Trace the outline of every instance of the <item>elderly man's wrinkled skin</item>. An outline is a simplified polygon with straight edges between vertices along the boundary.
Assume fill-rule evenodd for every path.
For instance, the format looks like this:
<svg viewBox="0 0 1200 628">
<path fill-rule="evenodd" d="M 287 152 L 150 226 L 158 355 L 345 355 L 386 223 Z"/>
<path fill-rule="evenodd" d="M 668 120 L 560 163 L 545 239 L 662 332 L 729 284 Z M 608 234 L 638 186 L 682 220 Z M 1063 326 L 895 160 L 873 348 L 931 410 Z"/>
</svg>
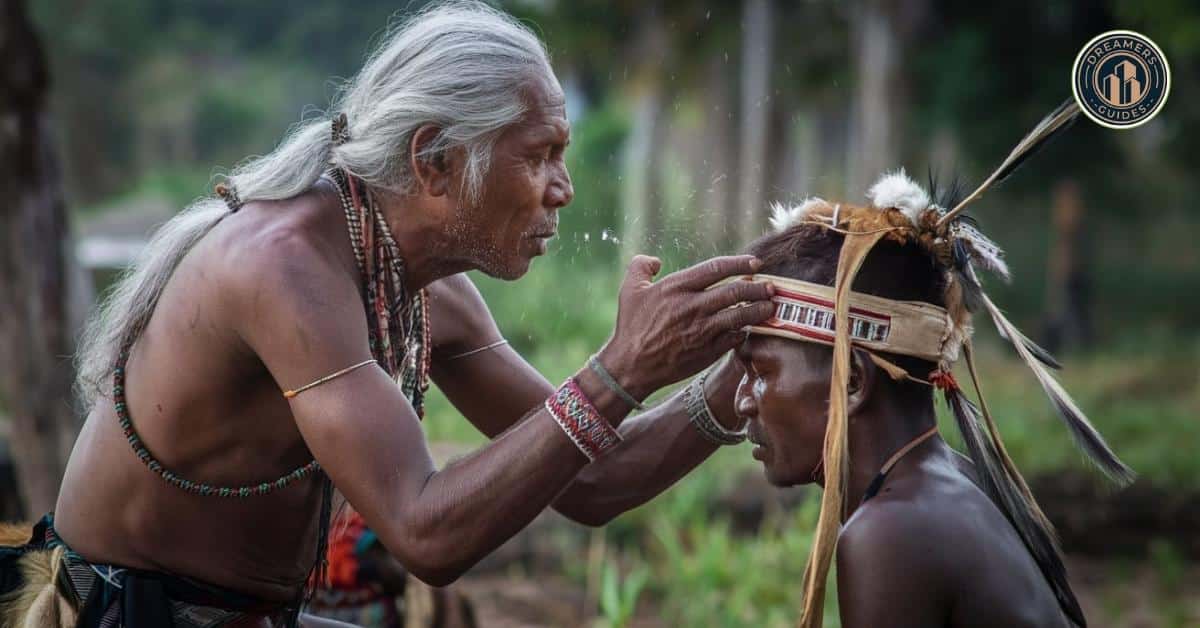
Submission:
<svg viewBox="0 0 1200 628">
<path fill-rule="evenodd" d="M 126 396 L 133 421 L 153 455 L 182 476 L 218 485 L 242 485 L 276 477 L 315 458 L 407 570 L 431 584 L 446 584 L 527 524 L 548 504 L 584 523 L 599 524 L 659 493 L 715 449 L 697 435 L 676 398 L 623 423 L 629 408 L 585 367 L 577 374 L 584 392 L 623 434 L 624 442 L 604 459 L 591 465 L 541 406 L 554 387 L 508 346 L 449 362 L 448 357 L 502 338 L 477 290 L 462 272 L 474 268 L 509 280 L 523 275 L 545 248 L 574 192 L 562 157 L 570 136 L 560 88 L 550 81 L 530 80 L 525 85 L 529 114 L 499 137 L 481 199 L 473 203 L 463 186 L 463 153 L 458 150 L 411 162 L 417 181 L 411 194 L 381 196 L 381 206 L 406 261 L 408 289 L 428 288 L 431 304 L 434 380 L 461 412 L 494 442 L 440 470 L 432 463 L 416 413 L 391 379 L 378 367 L 363 368 L 286 400 L 279 393 L 370 358 L 360 282 L 337 194 L 325 181 L 292 200 L 248 203 L 202 239 L 177 268 L 129 359 Z M 56 523 L 63 540 L 90 561 L 172 572 L 270 600 L 292 601 L 314 559 L 321 488 L 313 478 L 265 497 L 241 500 L 200 498 L 168 485 L 140 463 L 119 429 L 111 401 L 101 398 L 91 413 L 73 452 L 58 502 Z M 639 397 L 700 371 L 740 341 L 739 329 L 770 316 L 769 288 L 744 281 L 710 293 L 703 288 L 725 277 L 754 271 L 752 257 L 718 258 L 654 281 L 660 262 L 636 256 L 621 288 L 617 325 L 599 358 L 628 391 Z M 732 396 L 741 370 L 729 361 L 710 379 L 708 396 L 720 421 L 733 428 Z M 437 129 L 428 126 L 413 135 L 414 149 L 432 138 Z M 746 300 L 751 306 L 725 309 Z"/>
</svg>

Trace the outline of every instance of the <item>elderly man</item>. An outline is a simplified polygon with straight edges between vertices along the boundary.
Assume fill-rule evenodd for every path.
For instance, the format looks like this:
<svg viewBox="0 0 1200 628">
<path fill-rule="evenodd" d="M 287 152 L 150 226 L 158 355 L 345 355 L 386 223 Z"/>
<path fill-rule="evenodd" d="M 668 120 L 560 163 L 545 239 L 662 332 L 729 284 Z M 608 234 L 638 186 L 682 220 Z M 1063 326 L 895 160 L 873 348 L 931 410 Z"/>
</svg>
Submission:
<svg viewBox="0 0 1200 628">
<path fill-rule="evenodd" d="M 740 340 L 742 328 L 770 316 L 769 287 L 745 281 L 707 292 L 713 282 L 758 268 L 750 256 L 717 258 L 655 281 L 659 261 L 637 256 L 626 271 L 613 335 L 592 360 L 556 390 L 505 343 L 465 270 L 516 280 L 543 253 L 573 192 L 562 156 L 570 138 L 563 97 L 540 41 L 519 23 L 478 3 L 454 3 L 423 13 L 390 36 L 337 98 L 331 119 L 305 122 L 272 153 L 239 166 L 211 199 L 198 201 L 158 231 L 139 262 L 116 287 L 87 331 L 79 362 L 81 390 L 91 410 L 69 463 L 55 514 L 42 520 L 29 543 L 0 553 L 7 618 L 29 625 L 136 626 L 276 626 L 323 625 L 300 614 L 311 572 L 319 573 L 335 486 L 411 574 L 433 585 L 450 583 L 551 505 L 573 519 L 595 526 L 661 492 L 722 444 L 740 440 L 731 400 L 740 373 L 728 366 L 690 384 L 682 394 L 628 421 L 622 419 L 652 391 L 703 370 Z M 419 420 L 428 377 L 432 378 L 468 420 L 494 440 L 469 456 L 437 470 L 427 449 Z"/>
</svg>

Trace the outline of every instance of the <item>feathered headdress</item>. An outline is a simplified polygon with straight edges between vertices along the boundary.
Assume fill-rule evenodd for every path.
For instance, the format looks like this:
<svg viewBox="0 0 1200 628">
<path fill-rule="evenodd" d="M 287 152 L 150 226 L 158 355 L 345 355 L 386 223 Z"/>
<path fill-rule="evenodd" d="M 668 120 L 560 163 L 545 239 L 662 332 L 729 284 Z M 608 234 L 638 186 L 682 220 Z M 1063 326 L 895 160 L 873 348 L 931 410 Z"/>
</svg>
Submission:
<svg viewBox="0 0 1200 628">
<path fill-rule="evenodd" d="M 977 272 L 988 271 L 1007 281 L 1010 277 L 1001 249 L 981 232 L 976 222 L 962 212 L 965 207 L 1008 176 L 1035 151 L 1067 127 L 1080 112 L 1073 99 L 1058 107 L 1019 142 L 997 170 L 960 202 L 948 208 L 937 205 L 929 193 L 900 170 L 885 175 L 866 192 L 871 206 L 842 205 L 813 197 L 793 207 L 775 206 L 771 223 L 780 232 L 799 224 L 813 224 L 845 235 L 833 287 L 760 274 L 754 278 L 776 284 L 776 316 L 750 331 L 833 345 L 833 360 L 829 416 L 823 451 L 826 474 L 820 519 L 805 574 L 802 627 L 812 628 L 821 626 L 826 581 L 845 507 L 847 468 L 847 383 L 852 345 L 863 349 L 894 378 L 914 380 L 940 388 L 954 414 L 972 460 L 980 470 L 982 488 L 1011 521 L 1051 585 L 1064 611 L 1081 627 L 1087 624 L 1069 587 L 1053 531 L 1008 454 L 979 387 L 971 344 L 973 312 L 985 311 L 1001 335 L 1031 369 L 1078 445 L 1101 470 L 1118 482 L 1131 482 L 1134 473 L 1118 459 L 1092 424 L 1050 372 L 1058 363 L 1010 322 L 984 291 Z M 884 239 L 919 245 L 948 276 L 944 308 L 926 303 L 896 301 L 850 291 L 855 276 L 873 245 Z M 911 374 L 875 352 L 915 356 L 938 363 L 931 374 Z M 980 403 L 970 401 L 950 373 L 960 356 L 964 358 Z"/>
</svg>

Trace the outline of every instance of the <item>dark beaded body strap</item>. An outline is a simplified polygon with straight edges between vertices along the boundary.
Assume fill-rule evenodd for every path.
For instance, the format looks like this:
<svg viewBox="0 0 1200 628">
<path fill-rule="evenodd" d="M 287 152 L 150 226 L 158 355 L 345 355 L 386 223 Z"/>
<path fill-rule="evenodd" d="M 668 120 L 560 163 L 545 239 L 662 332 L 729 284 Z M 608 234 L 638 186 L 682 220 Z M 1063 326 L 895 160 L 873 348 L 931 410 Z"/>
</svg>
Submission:
<svg viewBox="0 0 1200 628">
<path fill-rule="evenodd" d="M 320 471 L 320 465 L 314 460 L 273 481 L 238 487 L 220 487 L 192 481 L 182 477 L 167 468 L 155 458 L 147 448 L 134 427 L 129 413 L 125 396 L 125 369 L 132 343 L 127 343 L 121 350 L 114 370 L 113 383 L 113 397 L 118 420 L 124 434 L 139 460 L 151 470 L 171 485 L 196 495 L 229 498 L 245 498 L 261 496 L 280 490 Z"/>
</svg>

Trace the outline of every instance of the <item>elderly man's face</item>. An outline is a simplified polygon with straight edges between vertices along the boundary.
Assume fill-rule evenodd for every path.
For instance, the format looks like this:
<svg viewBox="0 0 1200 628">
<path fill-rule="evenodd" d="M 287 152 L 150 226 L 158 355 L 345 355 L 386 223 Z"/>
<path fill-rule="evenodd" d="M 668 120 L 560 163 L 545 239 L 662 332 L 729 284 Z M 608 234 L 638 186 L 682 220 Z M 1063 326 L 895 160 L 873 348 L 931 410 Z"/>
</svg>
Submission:
<svg viewBox="0 0 1200 628">
<path fill-rule="evenodd" d="M 496 142 L 490 169 L 484 181 L 482 200 L 474 206 L 462 208 L 458 226 L 470 233 L 466 240 L 475 250 L 470 253 L 482 271 L 492 276 L 513 280 L 527 272 L 532 259 L 546 252 L 548 240 L 557 233 L 558 210 L 572 201 L 573 190 L 564 157 L 570 131 L 562 91 L 554 81 L 542 79 L 531 81 L 526 88 L 526 100 L 529 110 L 522 121 L 505 130 Z"/>
<path fill-rule="evenodd" d="M 768 481 L 777 486 L 786 486 L 807 483 L 824 478 L 818 472 L 826 426 L 830 385 L 830 350 L 824 347 L 769 336 L 751 335 L 734 353 L 746 371 L 735 398 L 735 407 L 738 414 L 748 420 L 749 439 L 756 445 L 752 455 L 763 463 Z"/>
</svg>

